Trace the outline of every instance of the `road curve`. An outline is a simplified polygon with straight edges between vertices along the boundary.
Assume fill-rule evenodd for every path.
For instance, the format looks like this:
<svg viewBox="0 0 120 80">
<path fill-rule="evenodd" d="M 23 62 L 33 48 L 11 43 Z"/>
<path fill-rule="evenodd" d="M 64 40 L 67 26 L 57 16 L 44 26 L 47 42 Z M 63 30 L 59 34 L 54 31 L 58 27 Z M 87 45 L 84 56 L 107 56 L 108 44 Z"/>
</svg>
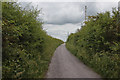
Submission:
<svg viewBox="0 0 120 80">
<path fill-rule="evenodd" d="M 51 63 L 50 63 L 48 71 L 46 75 L 46 78 L 101 78 L 98 74 L 93 71 L 85 65 L 79 60 L 74 56 L 66 49 L 65 44 L 63 44 L 59 46 L 56 50 L 53 57 L 52 58 Z"/>
</svg>

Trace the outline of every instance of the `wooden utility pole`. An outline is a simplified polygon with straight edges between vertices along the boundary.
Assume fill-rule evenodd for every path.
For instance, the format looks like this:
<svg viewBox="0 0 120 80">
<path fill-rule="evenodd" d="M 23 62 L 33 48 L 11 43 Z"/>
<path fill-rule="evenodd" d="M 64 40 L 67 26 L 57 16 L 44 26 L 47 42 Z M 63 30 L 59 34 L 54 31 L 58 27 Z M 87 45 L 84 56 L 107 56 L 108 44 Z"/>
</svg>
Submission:
<svg viewBox="0 0 120 80">
<path fill-rule="evenodd" d="M 69 32 L 67 32 L 67 36 L 69 36 Z"/>
<path fill-rule="evenodd" d="M 120 12 L 120 0 L 118 3 L 118 18 L 119 20 Z"/>
<path fill-rule="evenodd" d="M 119 31 L 119 26 L 120 18 L 119 20 L 120 12 L 120 0 L 118 3 L 118 10 L 117 21 L 117 31 Z"/>
<path fill-rule="evenodd" d="M 85 22 L 87 19 L 87 6 L 85 6 Z"/>
</svg>

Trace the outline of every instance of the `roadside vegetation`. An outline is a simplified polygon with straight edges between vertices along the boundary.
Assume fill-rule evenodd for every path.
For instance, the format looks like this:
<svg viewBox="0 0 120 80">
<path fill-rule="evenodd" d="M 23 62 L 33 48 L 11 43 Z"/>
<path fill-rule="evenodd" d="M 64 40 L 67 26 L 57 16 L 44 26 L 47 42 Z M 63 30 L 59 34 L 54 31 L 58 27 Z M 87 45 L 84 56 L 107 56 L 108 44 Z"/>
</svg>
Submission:
<svg viewBox="0 0 120 80">
<path fill-rule="evenodd" d="M 86 21 L 84 26 L 82 26 L 82 28 L 75 33 L 72 33 L 68 38 L 66 44 L 66 46 L 70 52 L 74 54 L 76 56 L 87 65 L 89 66 L 98 73 L 104 78 L 120 78 L 120 21 L 118 23 L 118 11 L 115 9 L 113 9 L 112 13 L 112 17 L 110 13 L 111 12 L 99 13 L 95 16 L 90 16 L 88 17 L 88 21 Z M 120 15 L 119 18 L 120 19 Z"/>
<path fill-rule="evenodd" d="M 53 54 L 55 50 L 59 45 L 63 43 L 63 41 L 53 38 L 46 34 L 46 33 L 43 29 L 42 31 L 42 26 L 43 22 L 40 20 L 38 16 L 41 11 L 33 7 L 32 9 L 24 9 L 19 6 L 19 4 L 10 2 L 3 2 L 2 5 L 2 36 L 3 40 L 2 47 L 2 78 L 14 78 L 18 79 L 29 78 L 41 78 L 45 77 L 45 74 L 48 68 L 49 63 Z"/>
</svg>

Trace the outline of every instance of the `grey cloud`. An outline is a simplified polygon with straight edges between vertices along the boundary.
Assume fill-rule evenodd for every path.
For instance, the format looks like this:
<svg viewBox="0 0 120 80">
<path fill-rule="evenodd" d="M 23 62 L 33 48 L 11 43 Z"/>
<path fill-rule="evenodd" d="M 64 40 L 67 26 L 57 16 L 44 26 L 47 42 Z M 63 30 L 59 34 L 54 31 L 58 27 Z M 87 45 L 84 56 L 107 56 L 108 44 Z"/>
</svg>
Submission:
<svg viewBox="0 0 120 80">
<path fill-rule="evenodd" d="M 43 19 L 46 24 L 56 24 L 63 25 L 69 23 L 75 24 L 78 23 L 83 22 L 83 21 L 85 18 L 85 5 L 87 5 L 87 16 L 94 15 L 98 14 L 97 13 L 97 12 L 101 12 L 109 9 L 109 11 L 111 7 L 112 8 L 111 6 L 115 5 L 111 2 L 106 2 L 108 3 L 102 2 L 103 3 L 93 2 L 80 2 L 76 3 L 76 2 L 71 3 L 67 2 L 69 3 L 39 3 L 39 9 L 40 7 L 43 8 L 44 17 L 43 18 L 45 19 Z"/>
<path fill-rule="evenodd" d="M 41 2 L 41 6 L 38 6 L 41 7 L 42 6 L 43 7 L 44 17 L 45 15 L 44 19 L 45 23 L 50 24 L 57 24 L 61 25 L 65 24 L 70 23 L 74 24 L 79 23 L 84 20 L 84 3 L 46 3 L 42 4 Z"/>
<path fill-rule="evenodd" d="M 38 3 L 32 3 L 33 6 L 37 6 L 37 4 L 39 9 L 43 8 L 42 9 L 42 11 L 44 15 L 40 15 L 41 18 L 43 18 L 43 21 L 47 24 L 55 24 L 62 25 L 70 23 L 75 24 L 83 22 L 85 18 L 85 4 L 87 7 L 87 16 L 94 15 L 95 15 L 99 12 L 102 12 L 108 10 L 110 11 L 112 7 L 113 7 L 118 3 L 106 2 L 108 3 L 102 2 L 77 2 L 79 3 L 75 2 L 71 2 L 73 3 L 67 2 L 52 2 L 54 3 L 48 2 L 40 2 Z M 23 5 L 23 7 L 25 3 L 26 4 L 25 2 Z"/>
<path fill-rule="evenodd" d="M 87 5 L 87 16 L 94 15 L 95 15 L 100 12 L 103 12 L 112 10 L 112 7 L 117 7 L 118 2 L 112 2 L 114 3 L 110 2 L 81 2 L 75 3 L 77 2 L 69 3 L 68 2 L 62 3 L 55 3 L 57 2 L 49 3 L 51 2 L 45 3 L 41 2 L 39 3 L 32 3 L 33 6 L 37 6 L 37 4 L 39 9 L 43 8 L 42 9 L 42 13 L 45 15 L 41 15 L 40 13 L 40 18 L 44 18 L 43 19 L 45 23 L 43 26 L 43 29 L 46 30 L 47 33 L 53 37 L 58 38 L 64 41 L 66 41 L 68 36 L 68 34 L 73 33 L 79 28 L 80 30 L 81 26 L 81 22 L 83 22 L 85 17 L 85 13 L 83 12 L 85 12 L 84 7 L 85 9 L 85 5 Z M 24 6 L 24 3 L 23 4 Z"/>
</svg>

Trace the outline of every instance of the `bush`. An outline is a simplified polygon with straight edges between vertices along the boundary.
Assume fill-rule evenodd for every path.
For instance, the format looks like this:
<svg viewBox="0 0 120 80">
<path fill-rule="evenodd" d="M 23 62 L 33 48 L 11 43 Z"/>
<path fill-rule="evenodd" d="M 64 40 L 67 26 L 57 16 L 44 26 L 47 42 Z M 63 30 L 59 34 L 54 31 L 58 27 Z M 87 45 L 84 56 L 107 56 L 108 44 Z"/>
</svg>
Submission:
<svg viewBox="0 0 120 80">
<path fill-rule="evenodd" d="M 40 12 L 40 10 L 38 10 L 35 8 L 27 10 L 20 7 L 19 8 L 19 4 L 15 3 L 7 2 L 3 2 L 2 5 L 2 27 L 3 42 L 2 47 L 3 47 L 2 58 L 3 63 L 2 72 L 2 77 L 5 78 L 16 78 L 20 79 L 25 78 L 43 78 L 48 68 L 48 65 L 54 52 L 57 47 L 58 46 L 63 43 L 63 41 L 53 38 L 47 35 L 45 31 L 42 30 L 42 26 L 43 22 L 39 20 L 38 19 L 38 15 Z"/>
<path fill-rule="evenodd" d="M 87 65 L 94 69 L 94 70 L 100 74 L 105 78 L 119 78 L 120 76 L 120 66 L 119 68 L 120 61 L 119 63 L 120 57 L 120 38 L 120 29 L 118 25 L 120 25 L 119 22 L 117 25 L 117 17 L 118 11 L 114 10 L 113 11 L 113 16 L 110 15 L 110 12 L 100 13 L 95 16 L 89 16 L 88 19 L 89 17 L 88 21 L 86 21 L 84 26 L 77 32 L 69 36 L 67 41 L 66 46 L 70 51 Z"/>
</svg>

